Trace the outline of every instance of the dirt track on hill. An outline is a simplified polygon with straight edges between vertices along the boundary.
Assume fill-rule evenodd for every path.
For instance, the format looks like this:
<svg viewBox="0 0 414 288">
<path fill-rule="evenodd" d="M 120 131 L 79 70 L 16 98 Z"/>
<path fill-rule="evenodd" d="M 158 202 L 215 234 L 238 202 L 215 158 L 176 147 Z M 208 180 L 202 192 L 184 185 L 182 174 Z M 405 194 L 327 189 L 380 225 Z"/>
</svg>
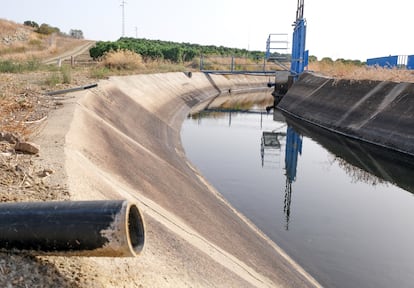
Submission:
<svg viewBox="0 0 414 288">
<path fill-rule="evenodd" d="M 74 57 L 88 53 L 89 49 L 95 44 L 95 41 L 85 41 L 85 43 L 76 47 L 57 56 L 52 57 L 45 60 L 41 63 L 48 65 L 56 64 L 59 60 L 63 61 L 69 59 L 73 56 Z"/>
</svg>

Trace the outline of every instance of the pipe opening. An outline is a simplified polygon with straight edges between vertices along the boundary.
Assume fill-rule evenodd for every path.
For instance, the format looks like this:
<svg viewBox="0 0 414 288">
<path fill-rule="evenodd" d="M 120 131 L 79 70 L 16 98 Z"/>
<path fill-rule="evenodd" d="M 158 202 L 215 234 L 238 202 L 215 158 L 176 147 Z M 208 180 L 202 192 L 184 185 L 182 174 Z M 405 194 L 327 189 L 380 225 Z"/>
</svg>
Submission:
<svg viewBox="0 0 414 288">
<path fill-rule="evenodd" d="M 145 236 L 143 220 L 141 215 L 136 205 L 132 204 L 129 208 L 128 219 L 128 233 L 130 241 L 131 244 L 134 251 L 134 252 L 139 253 L 143 248 L 145 240 Z"/>
<path fill-rule="evenodd" d="M 0 251 L 28 252 L 34 255 L 79 256 L 127 257 L 136 256 L 143 249 L 145 236 L 143 218 L 135 204 L 130 204 L 125 200 L 98 200 L 96 201 L 72 201 L 30 202 L 8 203 L 0 204 Z"/>
</svg>

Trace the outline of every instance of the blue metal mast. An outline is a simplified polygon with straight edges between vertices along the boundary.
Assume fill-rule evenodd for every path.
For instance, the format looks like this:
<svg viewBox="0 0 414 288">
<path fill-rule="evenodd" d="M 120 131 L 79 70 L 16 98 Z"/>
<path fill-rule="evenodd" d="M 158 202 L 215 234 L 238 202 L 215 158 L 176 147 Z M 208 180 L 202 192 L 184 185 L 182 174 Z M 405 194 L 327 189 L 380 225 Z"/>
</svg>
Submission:
<svg viewBox="0 0 414 288">
<path fill-rule="evenodd" d="M 291 197 L 292 193 L 292 184 L 296 179 L 297 166 L 298 162 L 298 157 L 302 152 L 302 138 L 292 127 L 288 126 L 287 133 L 285 156 L 286 184 L 284 207 L 284 211 L 286 218 L 286 230 L 289 229 Z M 291 66 L 290 72 L 294 81 L 298 78 L 308 64 L 308 51 L 305 50 L 306 34 L 306 22 L 303 17 L 304 7 L 304 0 L 298 0 L 298 4 L 296 16 L 296 20 L 293 25 L 294 29 L 292 45 Z"/>
<path fill-rule="evenodd" d="M 303 17 L 304 9 L 304 0 L 298 0 L 298 2 L 295 22 L 293 23 L 294 29 L 292 45 L 291 66 L 291 72 L 295 79 L 304 71 L 304 69 L 308 64 L 308 51 L 305 50 L 306 36 L 306 21 Z"/>
<path fill-rule="evenodd" d="M 291 59 L 291 63 L 290 70 L 287 66 L 285 71 L 289 71 L 289 75 L 286 82 L 282 82 L 276 78 L 283 79 L 284 77 L 280 74 L 276 73 L 274 83 L 270 82 L 268 83 L 268 87 L 275 87 L 272 93 L 274 98 L 274 102 L 273 107 L 277 106 L 294 82 L 298 79 L 299 75 L 303 72 L 308 65 L 308 58 L 309 54 L 307 50 L 305 50 L 306 36 L 306 21 L 303 17 L 304 11 L 304 0 L 298 0 L 296 16 L 296 20 L 293 24 L 294 28 L 292 46 Z M 267 50 L 266 57 L 270 57 L 270 49 L 271 51 L 270 43 L 272 43 L 270 36 L 276 34 L 270 34 L 267 43 Z"/>
</svg>

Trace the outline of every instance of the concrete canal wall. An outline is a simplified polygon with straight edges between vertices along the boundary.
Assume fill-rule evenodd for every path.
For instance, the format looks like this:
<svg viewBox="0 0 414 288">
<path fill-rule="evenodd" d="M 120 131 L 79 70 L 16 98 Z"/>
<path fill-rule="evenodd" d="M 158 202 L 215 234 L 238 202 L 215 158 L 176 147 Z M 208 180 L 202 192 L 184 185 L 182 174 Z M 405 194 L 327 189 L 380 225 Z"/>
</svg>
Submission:
<svg viewBox="0 0 414 288">
<path fill-rule="evenodd" d="M 99 82 L 98 87 L 81 93 L 77 98 L 65 145 L 65 164 L 71 196 L 73 200 L 126 199 L 137 204 L 143 213 L 146 230 L 146 242 L 144 250 L 139 257 L 132 259 L 98 259 L 86 260 L 86 265 L 97 267 L 96 281 L 108 287 L 319 287 L 314 279 L 225 200 L 186 159 L 180 140 L 181 125 L 191 108 L 222 94 L 261 89 L 270 95 L 271 91 L 267 87 L 268 77 L 236 75 L 209 75 L 195 72 L 190 76 L 183 73 L 165 73 L 159 74 L 115 77 Z"/>
<path fill-rule="evenodd" d="M 327 129 L 347 136 L 409 154 L 414 155 L 414 83 L 403 83 L 362 80 L 341 80 L 323 77 L 310 73 L 303 73 L 299 79 L 289 90 L 278 106 L 279 109 L 293 116 Z"/>
</svg>

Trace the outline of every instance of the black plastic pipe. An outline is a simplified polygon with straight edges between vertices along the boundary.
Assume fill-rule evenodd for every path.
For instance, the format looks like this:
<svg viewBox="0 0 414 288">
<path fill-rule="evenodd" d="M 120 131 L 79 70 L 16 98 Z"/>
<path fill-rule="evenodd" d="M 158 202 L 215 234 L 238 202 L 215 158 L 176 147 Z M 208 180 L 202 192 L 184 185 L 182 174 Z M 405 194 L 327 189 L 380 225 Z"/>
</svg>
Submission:
<svg viewBox="0 0 414 288">
<path fill-rule="evenodd" d="M 77 87 L 60 90 L 55 91 L 47 92 L 46 95 L 51 96 L 56 95 L 73 92 L 83 90 L 94 88 L 98 86 L 98 84 L 94 83 L 96 84 L 90 84 Z"/>
<path fill-rule="evenodd" d="M 21 202 L 0 204 L 0 251 L 23 252 L 35 255 L 88 256 L 119 257 L 135 257 L 143 249 L 145 237 L 143 219 L 136 205 L 124 200 L 111 201 L 105 201 Z"/>
</svg>

